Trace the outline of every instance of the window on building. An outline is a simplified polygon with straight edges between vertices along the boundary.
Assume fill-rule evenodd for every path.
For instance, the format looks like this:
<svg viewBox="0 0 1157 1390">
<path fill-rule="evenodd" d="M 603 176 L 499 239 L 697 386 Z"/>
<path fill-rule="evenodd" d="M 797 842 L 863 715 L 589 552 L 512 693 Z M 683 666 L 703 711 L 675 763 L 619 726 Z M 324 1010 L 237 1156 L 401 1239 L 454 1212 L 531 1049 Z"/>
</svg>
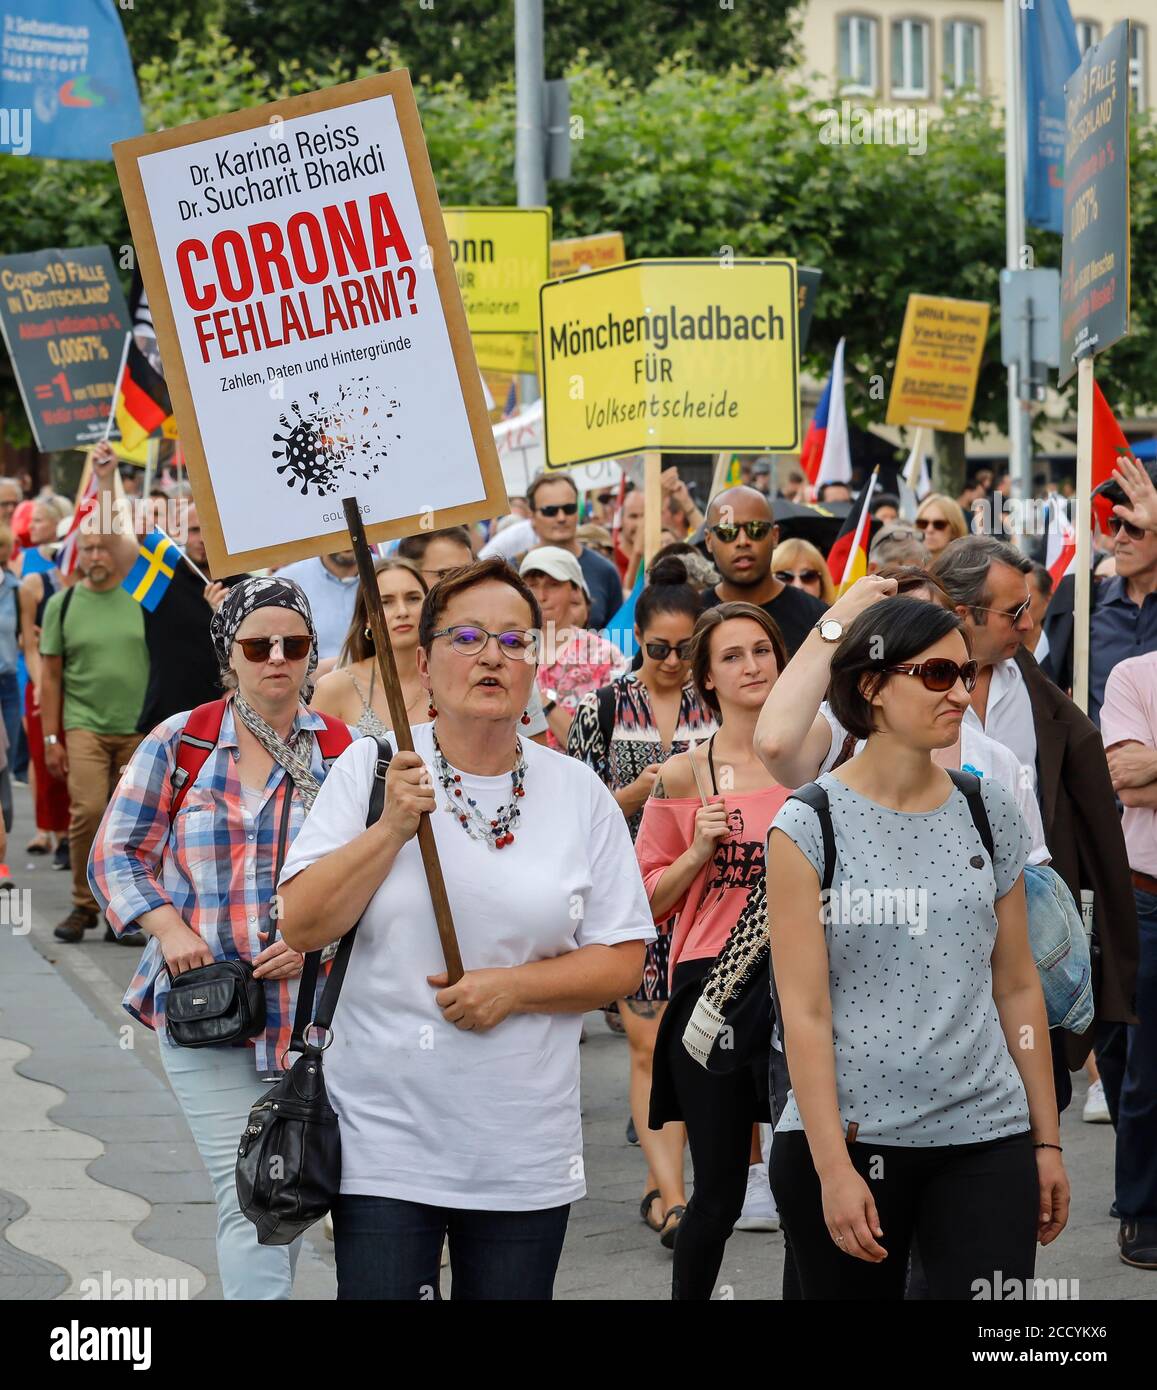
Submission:
<svg viewBox="0 0 1157 1390">
<path fill-rule="evenodd" d="M 943 27 L 943 81 L 945 93 L 950 94 L 963 91 L 978 91 L 982 84 L 981 61 L 981 26 L 977 23 L 962 21 L 946 21 Z"/>
<path fill-rule="evenodd" d="M 1082 57 L 1087 52 L 1089 48 L 1100 42 L 1101 34 L 1100 23 L 1093 21 L 1079 20 L 1074 22 L 1078 47 Z"/>
<path fill-rule="evenodd" d="M 930 27 L 927 22 L 916 19 L 903 19 L 892 22 L 891 88 L 893 96 L 915 98 L 928 97 L 930 93 Z"/>
<path fill-rule="evenodd" d="M 1146 71 L 1148 59 L 1146 27 L 1133 22 L 1130 29 L 1129 85 L 1134 110 L 1141 112 L 1147 110 Z"/>
<path fill-rule="evenodd" d="M 842 90 L 873 95 L 878 91 L 877 68 L 877 52 L 878 32 L 876 18 L 862 15 L 847 15 L 840 18 L 838 24 L 838 47 L 839 79 Z"/>
</svg>

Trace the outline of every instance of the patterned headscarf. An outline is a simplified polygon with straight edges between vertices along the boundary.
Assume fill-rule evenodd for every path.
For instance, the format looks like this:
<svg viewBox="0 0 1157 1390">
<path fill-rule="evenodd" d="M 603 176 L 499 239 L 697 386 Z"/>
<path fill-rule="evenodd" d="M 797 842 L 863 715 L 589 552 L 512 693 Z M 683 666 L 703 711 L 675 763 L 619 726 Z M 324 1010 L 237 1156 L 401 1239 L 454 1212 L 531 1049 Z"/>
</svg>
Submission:
<svg viewBox="0 0 1157 1390">
<path fill-rule="evenodd" d="M 253 612 L 268 605 L 297 611 L 305 620 L 312 642 L 307 675 L 312 675 L 318 664 L 317 634 L 306 594 L 296 582 L 276 576 L 249 578 L 232 588 L 211 617 L 210 635 L 222 672 L 229 669 L 233 645 L 242 622 Z"/>
</svg>

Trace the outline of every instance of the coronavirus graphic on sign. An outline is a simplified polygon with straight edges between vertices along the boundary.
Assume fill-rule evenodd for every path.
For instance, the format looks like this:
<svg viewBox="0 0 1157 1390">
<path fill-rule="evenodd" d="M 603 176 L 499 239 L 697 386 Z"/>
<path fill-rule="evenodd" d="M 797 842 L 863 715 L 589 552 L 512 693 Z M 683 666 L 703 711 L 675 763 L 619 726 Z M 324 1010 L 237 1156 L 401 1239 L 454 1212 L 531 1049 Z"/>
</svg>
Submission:
<svg viewBox="0 0 1157 1390">
<path fill-rule="evenodd" d="M 316 488 L 318 496 L 335 495 L 344 484 L 356 478 L 370 479 L 378 473 L 389 454 L 390 445 L 403 437 L 390 423 L 400 409 L 400 401 L 386 398 L 371 379 L 363 377 L 341 387 L 338 402 L 322 406 L 318 392 L 308 393 L 314 409 L 305 411 L 297 400 L 290 403 L 290 413 L 282 413 L 279 422 L 285 433 L 274 433 L 273 459 L 280 460 L 275 469 L 293 489 L 299 484 L 302 496 L 307 496 L 311 487 Z"/>
</svg>

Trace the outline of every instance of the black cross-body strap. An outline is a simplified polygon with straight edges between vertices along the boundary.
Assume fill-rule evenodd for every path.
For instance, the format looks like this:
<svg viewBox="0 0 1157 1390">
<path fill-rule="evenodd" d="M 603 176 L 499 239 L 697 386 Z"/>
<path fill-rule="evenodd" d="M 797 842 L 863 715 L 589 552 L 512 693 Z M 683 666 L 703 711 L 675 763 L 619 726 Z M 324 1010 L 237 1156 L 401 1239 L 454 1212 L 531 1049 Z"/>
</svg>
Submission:
<svg viewBox="0 0 1157 1390">
<path fill-rule="evenodd" d="M 958 789 L 965 795 L 974 824 L 990 859 L 994 859 L 994 839 L 981 792 L 981 780 L 976 774 L 962 769 L 947 769 L 949 776 Z"/>
<path fill-rule="evenodd" d="M 822 890 L 830 890 L 833 881 L 836 858 L 834 831 L 827 792 L 818 783 L 810 782 L 794 790 L 787 799 L 798 799 L 815 811 L 820 821 L 824 860 L 824 870 L 821 884 Z"/>
<path fill-rule="evenodd" d="M 300 982 L 291 1040 L 289 1050 L 300 1053 L 306 1050 L 305 1034 L 311 1025 L 327 1030 L 331 1024 L 358 928 L 356 922 L 342 938 L 332 963 L 322 996 L 315 1010 L 314 1003 L 322 951 L 307 952 Z M 384 808 L 387 772 L 393 753 L 392 747 L 383 739 L 375 737 L 378 755 L 374 768 L 374 775 L 366 821 L 367 829 L 379 820 Z"/>
</svg>

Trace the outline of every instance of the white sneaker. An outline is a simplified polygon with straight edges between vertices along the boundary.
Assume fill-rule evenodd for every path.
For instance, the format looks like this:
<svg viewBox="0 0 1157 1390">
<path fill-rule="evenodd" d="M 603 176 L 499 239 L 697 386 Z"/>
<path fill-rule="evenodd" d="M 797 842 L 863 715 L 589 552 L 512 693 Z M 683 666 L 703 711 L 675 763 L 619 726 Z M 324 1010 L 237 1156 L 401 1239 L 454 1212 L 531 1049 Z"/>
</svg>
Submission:
<svg viewBox="0 0 1157 1390">
<path fill-rule="evenodd" d="M 735 1230 L 777 1232 L 780 1227 L 778 1212 L 769 1186 L 768 1169 L 766 1163 L 749 1165 L 746 1196 L 741 1214 L 735 1225 Z"/>
<path fill-rule="evenodd" d="M 1099 1079 L 1090 1083 L 1082 1113 L 1083 1121 L 1091 1123 L 1111 1123 L 1111 1117 L 1104 1093 L 1103 1082 Z"/>
</svg>

